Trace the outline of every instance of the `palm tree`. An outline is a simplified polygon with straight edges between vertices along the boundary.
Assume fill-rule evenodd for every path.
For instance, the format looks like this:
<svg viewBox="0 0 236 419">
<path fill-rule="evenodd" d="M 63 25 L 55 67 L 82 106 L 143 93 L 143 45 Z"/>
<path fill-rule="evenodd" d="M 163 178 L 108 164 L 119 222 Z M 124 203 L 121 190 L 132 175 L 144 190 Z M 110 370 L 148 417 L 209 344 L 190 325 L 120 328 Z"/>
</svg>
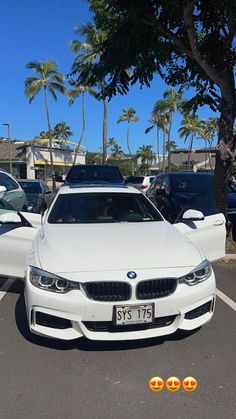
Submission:
<svg viewBox="0 0 236 419">
<path fill-rule="evenodd" d="M 215 138 L 215 136 L 218 130 L 218 118 L 214 117 L 215 118 L 210 118 L 207 120 L 202 120 L 202 127 L 200 131 L 200 137 L 205 141 L 206 147 L 206 160 L 208 155 L 209 162 L 211 169 L 212 170 L 213 170 L 210 152 L 211 147 L 212 149 L 212 144 Z M 208 148 L 208 144 L 209 146 L 209 151 Z"/>
<path fill-rule="evenodd" d="M 107 37 L 105 31 L 99 30 L 93 25 L 89 23 L 90 24 L 83 24 L 79 26 L 75 29 L 75 33 L 79 34 L 85 38 L 85 43 L 78 40 L 73 40 L 71 43 L 71 50 L 75 53 L 79 53 L 75 59 L 72 68 L 72 74 L 78 74 L 78 76 L 82 74 L 84 69 L 89 66 L 92 62 L 96 62 L 102 53 L 101 46 L 104 41 Z M 103 163 L 105 164 L 107 157 L 107 110 L 106 87 L 106 83 L 104 79 L 101 79 L 98 85 L 100 92 L 97 97 L 103 101 Z"/>
<path fill-rule="evenodd" d="M 49 139 L 50 134 L 48 130 L 46 131 L 44 130 L 40 132 L 39 136 L 35 137 L 37 138 L 42 139 Z"/>
<path fill-rule="evenodd" d="M 118 119 L 117 122 L 118 123 L 122 122 L 127 121 L 127 147 L 131 158 L 133 163 L 132 174 L 134 174 L 135 159 L 134 158 L 131 152 L 129 140 L 130 130 L 130 122 L 136 122 L 140 119 L 139 118 L 135 116 L 136 112 L 134 108 L 132 107 L 128 108 L 124 108 L 122 109 L 123 113 Z"/>
<path fill-rule="evenodd" d="M 71 130 L 70 126 L 66 124 L 67 123 L 63 121 L 58 123 L 54 126 L 53 133 L 53 137 L 56 139 L 62 139 L 65 141 L 69 139 L 73 134 L 73 133 Z"/>
<path fill-rule="evenodd" d="M 139 148 L 137 152 L 137 157 L 139 158 L 140 156 L 141 160 L 141 167 L 142 167 L 144 171 L 148 171 L 152 162 L 155 157 L 155 155 L 152 150 L 152 146 L 150 145 L 144 145 L 140 147 Z M 146 174 L 145 172 L 144 174 Z"/>
<path fill-rule="evenodd" d="M 123 151 L 121 147 L 117 142 L 114 137 L 113 137 L 108 140 L 108 148 L 111 148 L 111 157 L 115 159 L 119 159 L 120 157 L 124 155 Z"/>
<path fill-rule="evenodd" d="M 185 139 L 185 142 L 188 138 L 189 139 L 189 143 L 188 162 L 188 171 L 190 171 L 190 160 L 193 144 L 194 139 L 197 134 L 200 134 L 203 124 L 202 120 L 199 120 L 198 116 L 195 114 L 186 114 L 184 120 L 181 121 L 181 123 L 182 127 L 178 130 L 180 137 Z"/>
<path fill-rule="evenodd" d="M 74 80 L 70 80 L 69 82 L 72 87 L 73 88 L 69 90 L 68 89 L 67 94 L 69 98 L 69 103 L 71 106 L 80 95 L 81 95 L 82 99 L 82 131 L 80 137 L 79 142 L 75 150 L 73 165 L 76 165 L 76 161 L 77 155 L 81 147 L 81 146 L 85 131 L 85 94 L 87 93 L 93 96 L 95 96 L 95 90 L 88 86 L 77 85 L 77 84 Z"/>
<path fill-rule="evenodd" d="M 36 74 L 36 76 L 26 78 L 25 83 L 25 93 L 28 98 L 30 104 L 34 99 L 35 97 L 42 89 L 44 93 L 44 99 L 47 119 L 49 135 L 50 155 L 51 170 L 53 186 L 54 191 L 56 189 L 56 185 L 54 167 L 53 163 L 52 142 L 52 132 L 49 113 L 48 100 L 48 92 L 52 96 L 54 100 L 57 100 L 56 91 L 57 91 L 63 94 L 65 93 L 64 80 L 63 76 L 57 71 L 57 64 L 53 61 L 46 61 L 38 62 L 34 61 L 27 64 L 26 63 L 26 67 L 33 70 Z"/>
<path fill-rule="evenodd" d="M 145 129 L 145 134 L 149 133 L 156 125 L 157 133 L 157 155 L 158 165 L 160 165 L 160 150 L 159 133 L 160 129 L 163 129 L 163 123 L 161 114 L 158 112 L 159 113 L 154 113 L 152 118 L 148 119 L 148 123 L 149 121 L 151 124 L 150 126 Z"/>
<path fill-rule="evenodd" d="M 154 106 L 153 113 L 154 114 L 158 113 L 159 112 L 163 112 L 168 113 L 168 138 L 167 142 L 168 160 L 168 171 L 172 170 L 171 169 L 171 135 L 172 121 L 173 113 L 177 110 L 181 110 L 186 102 L 183 98 L 183 94 L 182 90 L 175 91 L 173 87 L 169 88 L 171 89 L 165 91 L 163 95 L 163 99 L 157 101 Z"/>
</svg>

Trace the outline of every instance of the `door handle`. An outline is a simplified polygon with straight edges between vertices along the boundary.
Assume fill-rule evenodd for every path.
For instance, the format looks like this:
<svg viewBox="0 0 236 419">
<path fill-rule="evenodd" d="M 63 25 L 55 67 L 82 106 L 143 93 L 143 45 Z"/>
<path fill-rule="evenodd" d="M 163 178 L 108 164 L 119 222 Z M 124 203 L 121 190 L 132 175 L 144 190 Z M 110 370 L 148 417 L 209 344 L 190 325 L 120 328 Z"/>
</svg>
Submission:
<svg viewBox="0 0 236 419">
<path fill-rule="evenodd" d="M 215 226 L 219 226 L 223 224 L 225 222 L 222 220 L 216 220 L 213 225 Z"/>
</svg>

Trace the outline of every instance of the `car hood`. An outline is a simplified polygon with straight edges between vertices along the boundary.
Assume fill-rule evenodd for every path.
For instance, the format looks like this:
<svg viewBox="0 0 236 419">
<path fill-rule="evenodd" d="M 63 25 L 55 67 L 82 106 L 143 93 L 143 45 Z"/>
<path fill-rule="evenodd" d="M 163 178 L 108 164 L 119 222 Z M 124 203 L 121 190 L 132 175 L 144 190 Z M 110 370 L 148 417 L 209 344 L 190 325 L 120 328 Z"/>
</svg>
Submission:
<svg viewBox="0 0 236 419">
<path fill-rule="evenodd" d="M 39 235 L 36 243 L 39 261 L 42 269 L 55 273 L 63 273 L 97 271 L 109 271 L 164 268 L 192 266 L 194 267 L 201 263 L 202 257 L 199 250 L 189 241 L 173 226 L 166 221 L 160 221 L 159 222 L 131 223 L 99 224 L 75 224 L 59 225 L 45 223 Z"/>
</svg>

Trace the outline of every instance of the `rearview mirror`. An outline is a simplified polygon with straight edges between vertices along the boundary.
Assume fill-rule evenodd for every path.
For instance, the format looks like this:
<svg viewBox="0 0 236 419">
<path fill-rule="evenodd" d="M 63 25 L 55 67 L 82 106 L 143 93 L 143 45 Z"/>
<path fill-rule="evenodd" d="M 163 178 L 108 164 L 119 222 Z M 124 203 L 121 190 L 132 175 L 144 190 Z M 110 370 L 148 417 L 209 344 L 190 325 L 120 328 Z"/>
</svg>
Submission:
<svg viewBox="0 0 236 419">
<path fill-rule="evenodd" d="M 0 223 L 7 224 L 17 223 L 21 223 L 21 219 L 19 215 L 14 212 L 7 212 L 0 215 Z"/>
<path fill-rule="evenodd" d="M 185 221 L 195 221 L 204 220 L 205 217 L 201 211 L 189 209 L 190 210 L 185 211 L 182 217 L 182 220 Z"/>
</svg>

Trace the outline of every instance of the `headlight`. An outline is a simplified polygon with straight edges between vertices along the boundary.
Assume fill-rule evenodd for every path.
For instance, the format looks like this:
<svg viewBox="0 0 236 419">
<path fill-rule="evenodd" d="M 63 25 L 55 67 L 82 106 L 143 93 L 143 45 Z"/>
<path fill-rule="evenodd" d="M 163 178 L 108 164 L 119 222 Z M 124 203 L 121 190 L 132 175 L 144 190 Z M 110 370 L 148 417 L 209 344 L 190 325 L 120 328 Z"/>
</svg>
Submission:
<svg viewBox="0 0 236 419">
<path fill-rule="evenodd" d="M 30 267 L 30 280 L 33 285 L 41 289 L 43 289 L 49 291 L 60 293 L 65 293 L 71 290 L 72 289 L 80 289 L 80 284 L 60 277 L 51 273 L 47 272 L 35 267 Z"/>
<path fill-rule="evenodd" d="M 210 264 L 208 260 L 204 260 L 204 261 L 188 274 L 180 278 L 179 279 L 179 283 L 184 283 L 191 286 L 202 282 L 209 278 L 212 272 L 212 269 Z"/>
</svg>

